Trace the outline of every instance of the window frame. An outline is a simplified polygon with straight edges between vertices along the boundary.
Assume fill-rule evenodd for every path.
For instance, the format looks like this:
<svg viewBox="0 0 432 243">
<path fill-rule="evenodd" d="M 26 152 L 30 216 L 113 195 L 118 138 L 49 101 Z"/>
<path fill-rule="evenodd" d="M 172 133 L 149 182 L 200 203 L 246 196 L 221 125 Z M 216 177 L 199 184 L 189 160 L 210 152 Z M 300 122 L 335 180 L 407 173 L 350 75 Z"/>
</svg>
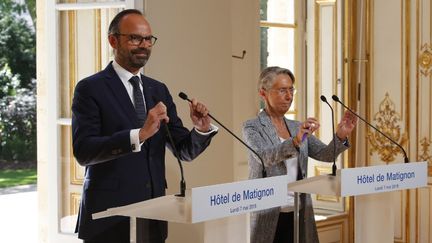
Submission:
<svg viewBox="0 0 432 243">
<path fill-rule="evenodd" d="M 297 91 L 294 97 L 294 106 L 286 114 L 287 118 L 295 120 L 303 119 L 306 115 L 306 92 L 305 94 L 306 80 L 305 76 L 306 56 L 305 52 L 306 48 L 306 44 L 304 36 L 305 31 L 306 19 L 305 17 L 306 1 L 300 0 L 294 0 L 294 23 L 280 22 L 268 21 L 260 19 L 259 28 L 275 28 L 294 29 L 294 63 L 292 71 L 295 77 L 295 81 L 294 85 Z M 261 68 L 265 68 L 261 62 L 261 55 L 260 58 L 260 64 Z M 262 47 L 260 44 L 260 51 L 262 54 Z M 263 42 L 261 38 L 259 42 Z M 261 104 L 261 108 L 263 108 L 263 104 Z"/>
</svg>

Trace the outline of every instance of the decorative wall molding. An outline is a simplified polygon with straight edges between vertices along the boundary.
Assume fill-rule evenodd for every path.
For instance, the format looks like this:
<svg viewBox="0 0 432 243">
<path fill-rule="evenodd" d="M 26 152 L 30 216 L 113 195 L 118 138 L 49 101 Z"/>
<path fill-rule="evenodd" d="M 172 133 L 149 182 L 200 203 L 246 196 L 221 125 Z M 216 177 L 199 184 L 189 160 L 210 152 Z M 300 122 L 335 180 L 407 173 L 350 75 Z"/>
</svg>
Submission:
<svg viewBox="0 0 432 243">
<path fill-rule="evenodd" d="M 70 200 L 69 211 L 69 215 L 74 215 L 78 214 L 80 202 L 81 200 L 81 194 L 79 193 L 70 193 Z"/>
<path fill-rule="evenodd" d="M 424 137 L 424 138 L 420 140 L 420 143 L 421 147 L 419 147 L 419 159 L 422 161 L 428 161 L 430 166 L 432 162 L 432 156 L 430 152 L 430 146 L 432 143 L 432 141 Z"/>
<path fill-rule="evenodd" d="M 319 201 L 330 202 L 334 202 L 338 203 L 342 200 L 341 199 L 340 197 L 327 195 L 316 194 L 316 200 Z M 315 172 L 315 176 L 323 175 L 332 173 L 332 168 L 330 163 L 329 166 L 315 166 L 314 168 Z"/>
<path fill-rule="evenodd" d="M 344 214 L 340 214 L 342 215 L 334 216 L 330 217 L 325 220 L 317 220 L 316 224 L 319 236 L 320 242 L 350 242 L 349 237 L 349 226 L 350 222 L 348 215 Z"/>
<path fill-rule="evenodd" d="M 412 26 L 413 26 L 415 37 L 412 50 L 413 54 L 413 62 L 412 71 L 414 75 L 412 79 L 415 88 L 412 93 L 416 98 L 415 103 L 411 106 L 416 119 L 412 130 L 415 130 L 416 138 L 414 146 L 414 151 L 416 151 L 415 158 L 419 161 L 428 161 L 428 176 L 432 176 L 432 160 L 431 156 L 432 152 L 431 143 L 432 136 L 431 125 L 432 117 L 431 112 L 432 76 L 432 31 L 431 27 L 432 23 L 431 13 L 432 9 L 432 0 L 416 0 L 414 4 L 415 6 L 415 21 Z M 415 223 L 416 227 L 411 227 L 415 236 L 411 242 L 432 242 L 431 234 L 432 230 L 431 225 L 431 205 L 432 207 L 431 186 L 416 190 L 416 196 L 411 208 L 415 208 Z M 432 181 L 428 178 L 428 186 Z"/>
<path fill-rule="evenodd" d="M 346 84 L 342 85 L 340 74 L 343 65 L 340 54 L 342 33 L 341 29 L 342 25 L 339 21 L 342 15 L 340 9 L 341 1 L 331 0 L 310 0 L 309 3 L 311 16 L 310 20 L 311 28 L 307 37 L 308 43 L 314 43 L 308 47 L 307 55 L 310 61 L 307 61 L 308 65 L 308 81 L 305 87 L 306 88 L 307 100 L 314 100 L 310 102 L 306 100 L 307 112 L 308 116 L 313 116 L 320 120 L 322 127 L 332 127 L 332 116 L 327 107 L 320 100 L 315 98 L 322 95 L 329 97 L 334 94 L 342 97 L 342 89 Z M 322 195 L 312 195 L 314 207 L 321 210 L 327 210 L 332 213 L 339 212 L 346 212 L 347 208 L 344 203 L 344 199 L 332 196 Z M 311 159 L 309 163 L 309 171 L 314 173 L 309 174 L 314 176 L 331 173 L 331 165 Z M 331 129 L 321 129 L 315 132 L 315 136 L 324 141 L 330 141 L 333 136 Z M 335 116 L 334 120 L 340 120 L 341 114 L 341 107 L 335 106 L 334 114 Z M 337 168 L 342 168 L 344 160 L 346 156 L 339 156 L 336 161 Z"/>
<path fill-rule="evenodd" d="M 431 75 L 432 71 L 432 45 L 427 43 L 423 44 L 422 43 L 419 54 L 418 63 L 421 76 L 422 75 L 427 77 Z"/>
<path fill-rule="evenodd" d="M 401 115 L 396 112 L 394 102 L 390 98 L 388 93 L 386 93 L 385 97 L 379 106 L 379 110 L 374 116 L 374 120 L 377 124 L 376 127 L 395 141 L 404 146 L 408 140 L 408 137 L 406 133 L 401 134 L 400 121 L 401 123 Z M 367 137 L 371 145 L 370 154 L 371 155 L 376 151 L 379 155 L 381 160 L 387 163 L 394 161 L 397 154 L 402 153 L 399 148 L 386 138 L 379 133 L 375 131 L 373 132 L 369 132 Z"/>
<path fill-rule="evenodd" d="M 428 161 L 428 172 L 429 176 L 432 176 L 432 158 L 431 147 L 432 141 L 429 139 L 425 137 L 424 138 L 420 140 L 420 144 L 418 154 L 419 154 L 419 158 L 418 156 L 419 161 Z"/>
<path fill-rule="evenodd" d="M 83 185 L 84 180 L 84 176 L 85 172 L 84 167 L 80 166 L 73 155 L 72 151 L 71 150 L 70 163 L 70 184 L 75 185 Z"/>
</svg>

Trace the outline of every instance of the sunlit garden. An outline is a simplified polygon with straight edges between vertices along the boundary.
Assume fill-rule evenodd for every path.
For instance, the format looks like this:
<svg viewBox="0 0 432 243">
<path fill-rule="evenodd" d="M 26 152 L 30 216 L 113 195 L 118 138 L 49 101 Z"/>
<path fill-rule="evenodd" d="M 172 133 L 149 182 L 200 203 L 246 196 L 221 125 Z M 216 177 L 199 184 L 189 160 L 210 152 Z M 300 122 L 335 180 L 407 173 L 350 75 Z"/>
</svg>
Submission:
<svg viewBox="0 0 432 243">
<path fill-rule="evenodd" d="M 26 184 L 36 184 L 36 78 L 35 13 L 35 0 L 25 0 L 22 4 L 9 0 L 0 1 L 0 26 L 0 188 Z"/>
</svg>

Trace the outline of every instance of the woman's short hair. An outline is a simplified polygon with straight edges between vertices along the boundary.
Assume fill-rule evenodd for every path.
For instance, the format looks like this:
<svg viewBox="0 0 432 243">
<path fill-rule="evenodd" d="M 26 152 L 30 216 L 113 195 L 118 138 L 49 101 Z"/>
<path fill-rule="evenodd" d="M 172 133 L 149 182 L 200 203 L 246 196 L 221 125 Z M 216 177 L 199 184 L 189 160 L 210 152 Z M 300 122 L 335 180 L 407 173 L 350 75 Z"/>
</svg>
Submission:
<svg viewBox="0 0 432 243">
<path fill-rule="evenodd" d="M 271 88 L 273 86 L 276 76 L 280 74 L 284 74 L 288 75 L 291 79 L 293 83 L 295 82 L 295 78 L 293 74 L 289 69 L 276 66 L 271 66 L 262 70 L 262 71 L 259 78 L 258 89 L 263 89 L 267 90 Z"/>
</svg>

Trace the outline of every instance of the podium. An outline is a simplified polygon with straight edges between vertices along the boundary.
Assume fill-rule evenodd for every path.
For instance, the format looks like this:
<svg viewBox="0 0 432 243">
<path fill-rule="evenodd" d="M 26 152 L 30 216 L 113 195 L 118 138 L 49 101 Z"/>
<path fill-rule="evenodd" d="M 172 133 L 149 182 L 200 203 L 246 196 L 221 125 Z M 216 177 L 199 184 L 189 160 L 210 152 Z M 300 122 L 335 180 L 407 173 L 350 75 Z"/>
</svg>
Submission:
<svg viewBox="0 0 432 243">
<path fill-rule="evenodd" d="M 346 197 L 347 196 L 356 196 L 367 210 L 369 214 L 382 215 L 382 221 L 367 222 L 362 226 L 363 230 L 355 234 L 360 234 L 360 238 L 359 242 L 378 243 L 387 243 L 394 242 L 393 235 L 393 225 L 394 219 L 384 212 L 392 211 L 390 205 L 392 201 L 392 191 L 417 188 L 427 186 L 427 162 L 411 162 L 413 163 L 384 165 L 342 169 L 337 171 L 336 176 L 328 175 L 322 175 L 308 178 L 288 184 L 289 191 L 295 192 L 295 212 L 294 217 L 295 225 L 294 242 L 299 242 L 298 224 L 299 214 L 299 194 L 304 193 Z"/>
<path fill-rule="evenodd" d="M 388 243 L 393 242 L 393 218 L 388 218 L 387 212 L 391 211 L 390 204 L 392 200 L 391 193 L 393 191 L 423 187 L 427 185 L 427 162 L 414 162 L 407 164 L 396 164 L 343 169 L 338 170 L 336 176 L 324 175 L 308 178 L 288 184 L 287 175 L 273 177 L 193 188 L 186 191 L 186 197 L 170 195 L 140 202 L 120 207 L 110 208 L 104 211 L 93 214 L 93 220 L 113 216 L 125 216 L 130 217 L 130 223 L 131 243 L 136 243 L 136 218 L 144 218 L 179 223 L 190 224 L 239 215 L 265 209 L 287 205 L 287 190 L 295 192 L 295 242 L 298 242 L 298 219 L 299 211 L 298 202 L 300 193 L 318 194 L 344 197 L 349 196 L 354 196 L 361 201 L 366 201 L 363 206 L 367 208 L 369 214 L 382 215 L 386 222 L 366 222 L 361 232 L 356 231 L 356 235 L 361 235 L 361 240 L 356 242 L 381 243 Z"/>
<path fill-rule="evenodd" d="M 288 181 L 286 175 L 280 176 L 235 182 L 194 188 L 186 191 L 186 197 L 178 197 L 174 195 L 170 195 L 156 198 L 120 207 L 110 208 L 104 211 L 92 214 L 93 220 L 113 216 L 125 216 L 130 217 L 130 243 L 136 243 L 136 218 L 143 218 L 179 223 L 191 224 L 243 214 L 275 207 L 284 206 L 288 204 L 287 195 L 287 187 Z"/>
</svg>

